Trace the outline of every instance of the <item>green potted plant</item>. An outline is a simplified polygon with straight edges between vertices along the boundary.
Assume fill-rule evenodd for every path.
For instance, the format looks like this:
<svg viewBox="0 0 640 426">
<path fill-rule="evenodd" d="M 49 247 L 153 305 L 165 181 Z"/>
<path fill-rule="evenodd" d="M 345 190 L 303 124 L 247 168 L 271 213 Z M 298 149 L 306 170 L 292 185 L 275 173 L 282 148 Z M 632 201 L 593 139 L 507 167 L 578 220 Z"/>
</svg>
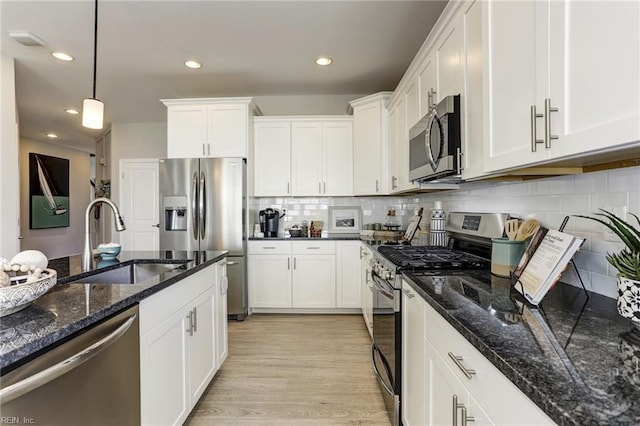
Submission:
<svg viewBox="0 0 640 426">
<path fill-rule="evenodd" d="M 575 216 L 594 220 L 604 225 L 618 236 L 625 246 L 619 253 L 608 253 L 606 257 L 608 262 L 618 270 L 618 292 L 617 305 L 619 313 L 624 317 L 631 319 L 634 326 L 640 329 L 640 219 L 637 215 L 630 213 L 635 219 L 637 226 L 609 212 L 600 208 L 601 213 L 594 213 L 596 217 L 577 215 Z"/>
</svg>

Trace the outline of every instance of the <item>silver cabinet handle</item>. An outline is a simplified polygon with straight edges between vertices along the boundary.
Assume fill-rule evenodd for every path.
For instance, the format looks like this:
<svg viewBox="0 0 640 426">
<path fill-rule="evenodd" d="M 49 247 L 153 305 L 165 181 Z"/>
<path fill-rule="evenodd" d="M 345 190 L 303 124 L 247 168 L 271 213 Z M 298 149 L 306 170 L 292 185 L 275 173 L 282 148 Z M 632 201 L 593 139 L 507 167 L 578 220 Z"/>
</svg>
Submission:
<svg viewBox="0 0 640 426">
<path fill-rule="evenodd" d="M 191 311 L 190 310 L 188 316 L 185 317 L 188 318 L 189 322 L 189 326 L 186 332 L 188 332 L 190 336 L 193 336 L 193 312 Z"/>
<path fill-rule="evenodd" d="M 309 250 L 320 249 L 320 247 L 316 246 L 309 246 L 305 248 Z"/>
<path fill-rule="evenodd" d="M 542 118 L 544 114 L 540 114 L 536 112 L 536 105 L 531 105 L 530 109 L 531 131 L 531 148 L 532 152 L 536 152 L 537 144 L 541 144 L 544 143 L 544 140 L 537 139 L 537 133 L 536 124 L 537 118 Z"/>
<path fill-rule="evenodd" d="M 378 192 L 379 190 L 379 180 L 376 179 L 375 184 L 375 191 Z"/>
<path fill-rule="evenodd" d="M 159 228 L 160 224 L 159 223 L 157 224 L 150 225 L 153 227 Z"/>
<path fill-rule="evenodd" d="M 264 246 L 263 249 L 274 249 L 277 247 L 273 246 Z"/>
<path fill-rule="evenodd" d="M 432 87 L 430 90 L 430 97 L 431 105 L 430 109 L 435 108 L 437 103 L 436 94 L 437 93 Z"/>
<path fill-rule="evenodd" d="M 428 111 L 430 111 L 432 106 L 432 94 L 430 89 L 427 94 L 428 98 L 428 103 L 427 107 Z"/>
<path fill-rule="evenodd" d="M 455 364 L 463 373 L 468 379 L 472 379 L 473 375 L 477 374 L 476 373 L 475 370 L 466 368 L 462 363 L 463 359 L 463 357 L 462 356 L 458 356 L 452 353 L 453 352 L 448 352 L 448 356 L 452 359 Z"/>
<path fill-rule="evenodd" d="M 205 156 L 205 143 L 203 143 L 202 146 L 203 150 L 202 148 L 202 155 Z"/>
<path fill-rule="evenodd" d="M 194 307 L 193 310 L 193 331 L 196 332 L 197 332 L 197 307 Z"/>
<path fill-rule="evenodd" d="M 326 194 L 326 182 L 327 181 L 323 182 L 323 193 Z"/>
<path fill-rule="evenodd" d="M 290 194 L 290 182 L 287 182 L 287 194 Z"/>
<path fill-rule="evenodd" d="M 294 257 L 293 260 L 293 269 L 295 270 L 297 267 L 296 257 Z"/>
<path fill-rule="evenodd" d="M 458 426 L 457 417 L 457 413 L 459 405 L 457 399 L 457 395 L 454 394 L 452 397 L 452 426 Z"/>
<path fill-rule="evenodd" d="M 406 289 L 401 290 L 403 291 L 408 298 L 412 298 L 416 296 L 410 291 Z"/>
<path fill-rule="evenodd" d="M 545 148 L 551 148 L 551 140 L 557 140 L 559 135 L 552 135 L 551 132 L 550 116 L 551 112 L 557 112 L 560 110 L 556 107 L 551 107 L 551 98 L 546 98 L 545 101 Z"/>
<path fill-rule="evenodd" d="M 0 399 L 4 404 L 46 384 L 59 377 L 67 372 L 76 368 L 83 364 L 95 356 L 99 354 L 117 340 L 129 329 L 136 319 L 137 315 L 133 314 L 115 330 L 108 335 L 68 358 L 48 368 L 0 390 Z"/>
<path fill-rule="evenodd" d="M 207 148 L 209 157 L 211 154 L 211 144 L 209 143 L 207 143 Z"/>
<path fill-rule="evenodd" d="M 322 192 L 321 186 L 321 182 L 318 182 L 318 193 L 321 194 Z"/>
<path fill-rule="evenodd" d="M 290 260 L 292 259 L 288 258 L 287 261 L 288 265 L 287 269 L 290 270 Z"/>
<path fill-rule="evenodd" d="M 462 403 L 460 409 L 461 407 L 462 420 L 461 425 L 463 426 L 467 426 L 467 422 L 474 422 L 475 420 L 475 418 L 467 415 L 467 410 Z"/>
<path fill-rule="evenodd" d="M 397 187 L 397 178 L 396 176 L 392 176 L 392 189 L 396 189 Z"/>
</svg>

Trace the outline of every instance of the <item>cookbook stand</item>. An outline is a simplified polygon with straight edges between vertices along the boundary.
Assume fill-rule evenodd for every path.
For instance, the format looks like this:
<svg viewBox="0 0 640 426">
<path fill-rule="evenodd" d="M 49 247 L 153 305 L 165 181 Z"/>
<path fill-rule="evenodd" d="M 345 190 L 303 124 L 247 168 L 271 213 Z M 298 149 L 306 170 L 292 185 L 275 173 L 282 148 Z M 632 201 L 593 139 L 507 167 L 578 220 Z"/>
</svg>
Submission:
<svg viewBox="0 0 640 426">
<path fill-rule="evenodd" d="M 524 296 L 524 287 L 522 283 L 519 278 L 514 275 L 513 270 L 510 273 L 510 279 L 511 285 L 514 289 L 519 283 L 520 287 L 520 294 L 522 295 L 522 299 L 529 307 L 538 308 L 542 301 L 538 304 L 534 304 L 527 300 Z M 588 301 L 590 297 L 582 279 L 578 269 L 572 257 L 568 263 L 573 267 L 575 273 L 578 278 L 587 300 Z M 564 229 L 565 228 L 570 216 L 565 216 L 561 225 L 558 229 L 561 233 Z"/>
</svg>

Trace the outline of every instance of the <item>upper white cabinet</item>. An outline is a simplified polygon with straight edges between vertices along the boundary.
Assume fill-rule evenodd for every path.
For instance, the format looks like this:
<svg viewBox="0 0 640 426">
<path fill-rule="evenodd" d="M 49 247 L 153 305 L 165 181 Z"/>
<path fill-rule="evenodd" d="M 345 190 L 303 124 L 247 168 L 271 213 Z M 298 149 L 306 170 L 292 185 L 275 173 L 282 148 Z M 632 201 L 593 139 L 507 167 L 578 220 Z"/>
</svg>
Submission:
<svg viewBox="0 0 640 426">
<path fill-rule="evenodd" d="M 167 158 L 233 157 L 241 157 L 246 158 L 250 143 L 250 117 L 258 113 L 257 107 L 252 103 L 251 98 L 203 98 L 199 99 L 166 99 L 161 101 L 167 106 Z"/>
<path fill-rule="evenodd" d="M 353 109 L 354 160 L 353 167 L 354 172 L 353 185 L 354 195 L 382 195 L 388 192 L 388 185 L 387 181 L 388 171 L 388 113 L 386 104 L 391 94 L 390 92 L 383 92 L 355 100 L 350 102 Z"/>
<path fill-rule="evenodd" d="M 321 117 L 260 117 L 255 119 L 254 170 L 254 196 L 346 196 L 353 195 L 353 126 L 351 117 Z"/>
<path fill-rule="evenodd" d="M 633 144 L 640 140 L 640 27 L 638 23 L 640 2 L 589 2 L 508 2 L 483 2 L 483 24 L 486 30 L 484 42 L 485 102 L 485 170 L 494 171 L 587 154 Z M 513 60 L 513 51 L 518 51 L 518 61 Z"/>
<path fill-rule="evenodd" d="M 406 93 L 406 96 L 398 98 L 393 106 L 389 108 L 389 173 L 390 177 L 389 186 L 389 193 L 400 193 L 420 188 L 417 184 L 412 183 L 409 179 L 409 130 L 410 128 L 408 120 L 409 109 L 412 109 L 411 115 L 414 120 L 417 115 L 418 109 L 417 88 L 417 84 L 410 87 L 410 91 Z"/>
</svg>

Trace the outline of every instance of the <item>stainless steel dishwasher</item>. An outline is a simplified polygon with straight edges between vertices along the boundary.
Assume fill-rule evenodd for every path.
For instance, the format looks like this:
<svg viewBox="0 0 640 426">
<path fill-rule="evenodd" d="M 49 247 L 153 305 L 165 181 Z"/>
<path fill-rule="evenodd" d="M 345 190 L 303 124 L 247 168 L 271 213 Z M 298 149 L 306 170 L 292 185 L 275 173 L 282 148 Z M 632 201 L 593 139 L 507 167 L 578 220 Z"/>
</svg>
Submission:
<svg viewBox="0 0 640 426">
<path fill-rule="evenodd" d="M 138 305 L 109 318 L 82 332 L 51 350 L 1 376 L 0 401 L 3 423 L 11 422 L 21 424 L 56 425 L 140 425 L 140 378 Z"/>
</svg>

